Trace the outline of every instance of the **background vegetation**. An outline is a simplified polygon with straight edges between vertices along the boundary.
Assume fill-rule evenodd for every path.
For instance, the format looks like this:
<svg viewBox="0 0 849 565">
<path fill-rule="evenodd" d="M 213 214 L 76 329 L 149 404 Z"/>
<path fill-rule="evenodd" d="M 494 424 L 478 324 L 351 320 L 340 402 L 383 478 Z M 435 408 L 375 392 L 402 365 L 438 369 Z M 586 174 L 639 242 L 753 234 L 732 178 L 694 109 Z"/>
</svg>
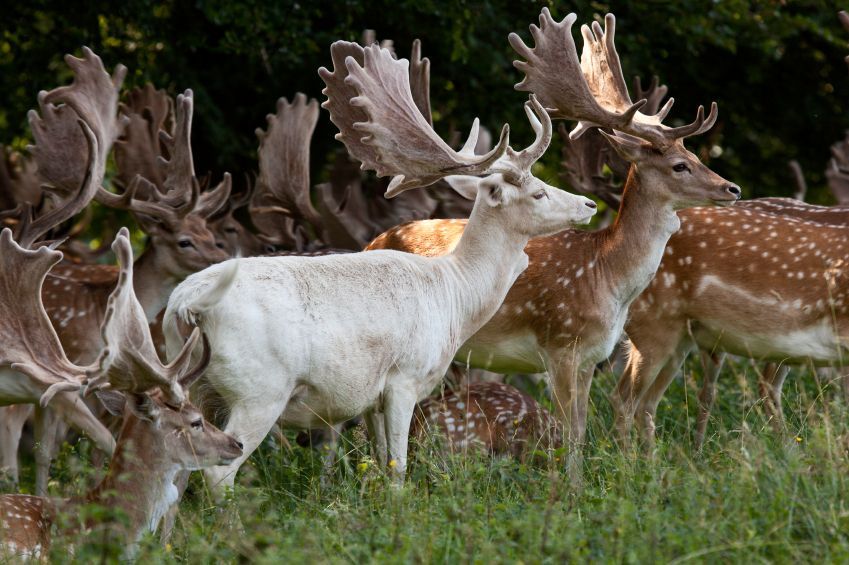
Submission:
<svg viewBox="0 0 849 565">
<path fill-rule="evenodd" d="M 458 1 L 418 0 L 270 0 L 122 1 L 93 0 L 79 3 L 34 1 L 9 3 L 0 21 L 0 142 L 22 147 L 29 135 L 25 111 L 35 106 L 37 92 L 70 80 L 61 56 L 86 44 L 100 54 L 109 68 L 120 62 L 130 67 L 127 87 L 150 81 L 175 93 L 191 87 L 197 95 L 193 146 L 198 171 L 233 172 L 237 179 L 256 168 L 254 128 L 264 125 L 264 115 L 274 109 L 275 99 L 301 91 L 323 100 L 317 67 L 329 64 L 329 44 L 337 39 L 357 40 L 364 28 L 376 29 L 378 37 L 393 39 L 400 56 L 407 56 L 413 38 L 422 38 L 424 53 L 432 61 L 432 99 L 439 132 L 465 131 L 476 114 L 493 130 L 509 120 L 519 144 L 531 137 L 520 106 L 526 95 L 511 89 L 521 76 L 511 66 L 514 55 L 505 38 L 513 30 L 525 35 L 543 5 L 549 5 L 557 19 L 574 10 L 582 23 L 612 11 L 618 16 L 618 46 L 627 75 L 659 75 L 677 101 L 670 122 L 691 120 L 698 105 L 718 101 L 721 119 L 713 132 L 689 144 L 700 144 L 704 158 L 715 144 L 711 167 L 742 185 L 748 196 L 792 193 L 792 182 L 785 163 L 794 157 L 802 163 L 816 201 L 828 201 L 823 174 L 831 145 L 849 124 L 849 73 L 843 59 L 849 52 L 849 34 L 838 23 L 839 2 L 820 0 L 729 0 L 540 2 L 524 0 Z M 313 141 L 313 180 L 319 181 L 336 132 L 324 112 Z M 547 163 L 555 171 L 558 152 L 549 150 Z"/>
</svg>

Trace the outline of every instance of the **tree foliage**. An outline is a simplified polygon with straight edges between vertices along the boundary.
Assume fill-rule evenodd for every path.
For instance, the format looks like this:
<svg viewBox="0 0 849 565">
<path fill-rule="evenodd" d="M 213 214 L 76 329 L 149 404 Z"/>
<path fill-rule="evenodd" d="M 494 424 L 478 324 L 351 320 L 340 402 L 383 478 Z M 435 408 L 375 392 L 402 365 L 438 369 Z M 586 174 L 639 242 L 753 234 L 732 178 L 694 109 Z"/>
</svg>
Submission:
<svg viewBox="0 0 849 565">
<path fill-rule="evenodd" d="M 837 22 L 838 3 L 822 0 L 745 2 L 741 0 L 660 2 L 643 0 L 552 2 L 513 1 L 355 0 L 198 0 L 194 2 L 130 0 L 121 3 L 93 0 L 84 3 L 14 2 L 5 8 L 0 30 L 0 141 L 21 147 L 29 137 L 25 111 L 36 106 L 36 92 L 71 80 L 61 57 L 87 44 L 100 54 L 109 69 L 120 61 L 129 67 L 128 87 L 150 81 L 175 93 L 191 87 L 197 96 L 193 146 L 198 170 L 229 171 L 238 175 L 256 169 L 254 128 L 264 125 L 264 115 L 274 109 L 275 99 L 301 91 L 323 100 L 317 67 L 329 64 L 329 44 L 336 39 L 357 40 L 365 28 L 375 29 L 379 39 L 391 38 L 400 56 L 407 56 L 413 38 L 422 38 L 424 53 L 432 62 L 432 99 L 437 128 L 445 137 L 453 130 L 466 130 L 476 114 L 493 130 L 510 121 L 516 145 L 529 141 L 532 135 L 520 109 L 525 96 L 511 87 L 521 76 L 511 65 L 514 55 L 505 38 L 511 30 L 528 37 L 527 28 L 547 3 L 558 20 L 571 10 L 579 13 L 579 22 L 601 19 L 607 10 L 617 14 L 618 46 L 627 74 L 659 75 L 677 101 L 670 122 L 691 120 L 698 105 L 718 101 L 721 120 L 711 133 L 691 142 L 719 173 L 741 184 L 749 196 L 792 193 L 793 185 L 785 163 L 794 158 L 802 163 L 816 201 L 827 201 L 823 173 L 831 145 L 849 124 L 849 73 L 843 59 L 849 52 L 849 34 Z M 324 112 L 313 142 L 313 181 L 320 179 L 335 141 L 335 130 Z M 557 151 L 549 151 L 546 162 L 552 173 L 556 170 Z"/>
</svg>

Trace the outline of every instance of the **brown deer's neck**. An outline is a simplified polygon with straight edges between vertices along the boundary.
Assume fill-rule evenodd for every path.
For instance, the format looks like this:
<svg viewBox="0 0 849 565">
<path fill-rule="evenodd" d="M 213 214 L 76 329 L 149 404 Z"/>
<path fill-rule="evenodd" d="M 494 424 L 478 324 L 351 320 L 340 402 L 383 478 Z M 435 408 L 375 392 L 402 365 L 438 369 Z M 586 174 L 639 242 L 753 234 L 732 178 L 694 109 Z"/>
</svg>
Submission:
<svg viewBox="0 0 849 565">
<path fill-rule="evenodd" d="M 624 189 L 619 211 L 615 222 L 601 234 L 603 240 L 601 245 L 599 263 L 606 266 L 613 275 L 612 287 L 620 299 L 629 303 L 649 284 L 660 264 L 668 239 L 680 228 L 680 222 L 673 208 L 671 200 L 644 186 L 636 167 L 632 164 Z"/>
<path fill-rule="evenodd" d="M 165 458 L 165 448 L 161 440 L 161 434 L 153 429 L 154 424 L 127 413 L 118 440 L 118 445 L 109 465 L 109 470 L 101 483 L 86 495 L 84 502 L 117 511 L 128 519 L 127 539 L 128 545 L 137 542 L 145 532 L 155 530 L 161 518 L 177 499 L 178 494 L 173 482 L 179 467 Z"/>
<path fill-rule="evenodd" d="M 145 312 L 148 322 L 152 322 L 156 318 L 157 314 L 167 306 L 168 297 L 182 279 L 170 274 L 158 252 L 155 245 L 149 244 L 134 264 L 134 290 Z"/>
</svg>

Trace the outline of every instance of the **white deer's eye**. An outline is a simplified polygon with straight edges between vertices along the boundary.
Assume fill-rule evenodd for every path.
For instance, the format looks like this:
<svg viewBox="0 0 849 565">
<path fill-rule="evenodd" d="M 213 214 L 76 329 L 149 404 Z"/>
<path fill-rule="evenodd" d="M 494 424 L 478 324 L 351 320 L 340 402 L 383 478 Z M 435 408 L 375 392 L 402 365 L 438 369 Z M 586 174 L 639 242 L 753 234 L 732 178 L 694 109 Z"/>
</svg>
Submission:
<svg viewBox="0 0 849 565">
<path fill-rule="evenodd" d="M 548 196 L 545 190 L 540 190 L 532 195 L 532 196 L 535 200 L 539 200 L 543 198 Z"/>
</svg>

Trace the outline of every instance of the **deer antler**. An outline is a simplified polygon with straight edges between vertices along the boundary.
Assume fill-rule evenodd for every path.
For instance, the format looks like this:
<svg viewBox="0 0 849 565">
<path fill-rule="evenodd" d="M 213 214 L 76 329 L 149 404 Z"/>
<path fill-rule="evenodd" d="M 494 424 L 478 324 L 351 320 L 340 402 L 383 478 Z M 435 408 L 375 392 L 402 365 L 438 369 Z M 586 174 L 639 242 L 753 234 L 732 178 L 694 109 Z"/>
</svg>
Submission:
<svg viewBox="0 0 849 565">
<path fill-rule="evenodd" d="M 15 370 L 28 376 L 45 391 L 42 401 L 45 405 L 54 393 L 63 390 L 79 389 L 93 366 L 87 367 L 78 366 L 68 360 L 41 301 L 41 291 L 45 277 L 52 267 L 62 259 L 62 253 L 45 246 L 32 250 L 26 249 L 13 240 L 11 230 L 7 228 L 0 233 L 0 310 L 3 314 L 0 318 L 0 365 L 10 365 Z"/>
<path fill-rule="evenodd" d="M 830 190 L 837 200 L 839 204 L 845 204 L 849 203 L 849 131 L 847 131 L 846 138 L 833 144 L 831 148 L 832 157 L 829 161 L 826 171 L 826 176 Z"/>
<path fill-rule="evenodd" d="M 140 175 L 163 190 L 165 172 L 157 159 L 163 154 L 163 148 L 159 136 L 160 130 L 173 134 L 173 99 L 163 90 L 156 90 L 152 84 L 148 83 L 142 88 L 135 88 L 127 94 L 127 103 L 120 105 L 121 110 L 129 119 L 124 135 L 116 141 L 114 154 L 118 173 L 116 178 L 127 187 L 136 175 Z"/>
<path fill-rule="evenodd" d="M 127 189 L 120 195 L 111 193 L 102 188 L 96 194 L 97 201 L 109 207 L 166 219 L 170 222 L 176 222 L 194 212 L 208 218 L 227 201 L 232 184 L 230 175 L 226 173 L 218 187 L 202 195 L 199 181 L 195 175 L 191 147 L 191 127 L 193 112 L 193 94 L 190 89 L 177 97 L 176 110 L 176 123 L 173 136 L 159 129 L 159 138 L 170 158 L 157 157 L 157 164 L 162 173 L 162 187 L 157 185 L 149 179 L 138 174 L 130 180 Z"/>
<path fill-rule="evenodd" d="M 37 163 L 39 174 L 46 183 L 45 187 L 54 198 L 59 197 L 62 201 L 49 211 L 33 221 L 20 239 L 24 247 L 28 247 L 53 227 L 72 217 L 87 205 L 100 187 L 104 174 L 106 158 L 113 143 L 126 122 L 126 118 L 116 119 L 117 96 L 127 70 L 119 64 L 111 77 L 105 70 L 99 57 L 87 48 L 83 48 L 84 58 L 80 60 L 68 54 L 65 59 L 76 75 L 71 85 L 57 88 L 49 92 L 40 92 L 38 98 L 41 116 L 32 109 L 28 115 L 36 145 L 29 147 Z"/>
<path fill-rule="evenodd" d="M 310 202 L 309 146 L 318 118 L 319 107 L 316 100 L 307 101 L 305 94 L 298 93 L 290 104 L 286 98 L 280 98 L 277 103 L 277 113 L 267 115 L 267 130 L 257 128 L 256 134 L 259 139 L 259 174 L 255 191 L 250 204 L 250 211 L 253 222 L 268 240 L 279 243 L 288 238 L 281 238 L 278 232 L 281 225 L 280 215 L 306 220 L 320 231 L 322 226 L 322 218 Z"/>
<path fill-rule="evenodd" d="M 202 360 L 194 370 L 190 370 L 191 354 L 200 336 L 200 330 L 196 328 L 172 362 L 166 365 L 161 362 L 156 351 L 144 311 L 133 290 L 133 258 L 128 229 L 122 227 L 112 245 L 112 249 L 118 259 L 120 272 L 117 286 L 109 298 L 102 328 L 103 341 L 107 345 L 99 357 L 98 370 L 87 387 L 91 390 L 107 387 L 127 393 L 142 394 L 156 387 L 161 390 L 170 404 L 180 405 L 185 401 L 184 384 L 200 375 L 209 359 L 207 346 Z"/>
<path fill-rule="evenodd" d="M 609 144 L 600 133 L 594 130 L 589 131 L 576 140 L 571 139 L 565 126 L 561 124 L 559 128 L 559 132 L 563 141 L 561 168 L 561 175 L 564 181 L 576 191 L 598 197 L 611 208 L 619 209 L 621 186 L 615 182 L 611 174 L 605 175 L 604 168 L 611 156 L 611 152 Z"/>
<path fill-rule="evenodd" d="M 634 76 L 633 85 L 637 100 L 641 100 L 645 99 L 647 101 L 641 110 L 642 113 L 648 115 L 655 115 L 661 110 L 661 103 L 668 93 L 668 86 L 659 84 L 659 78 L 656 74 L 652 79 L 647 89 L 643 90 L 640 76 Z"/>
<path fill-rule="evenodd" d="M 483 175 L 496 171 L 494 164 L 507 153 L 509 128 L 505 126 L 495 149 L 483 156 L 474 156 L 465 151 L 455 152 L 435 133 L 415 104 L 411 92 L 407 60 L 394 60 L 389 51 L 373 46 L 363 48 L 355 44 L 339 41 L 330 46 L 334 69 L 332 73 L 323 67 L 318 71 L 327 86 L 323 91 L 329 99 L 322 106 L 330 111 L 331 119 L 341 132 L 336 136 L 345 144 L 352 156 L 361 161 L 363 168 L 374 169 L 379 176 L 394 176 L 385 195 L 390 198 L 406 190 L 429 185 L 448 175 Z M 522 154 L 523 162 L 531 154 Z M 534 144 L 534 152 L 540 149 Z M 548 132 L 550 140 L 550 121 Z"/>
<path fill-rule="evenodd" d="M 639 111 L 647 105 L 647 100 L 631 101 L 623 76 L 620 61 L 614 45 L 615 17 L 611 14 L 605 15 L 605 29 L 594 21 L 591 27 L 584 25 L 581 29 L 584 40 L 584 49 L 579 62 L 571 28 L 577 17 L 573 12 L 560 22 L 555 22 L 547 8 L 543 8 L 540 18 L 540 27 L 531 24 L 530 29 L 536 46 L 531 50 L 515 32 L 509 35 L 510 44 L 527 61 L 515 61 L 514 66 L 525 74 L 524 80 L 516 85 L 516 89 L 535 93 L 554 118 L 579 120 L 578 124 L 570 135 L 574 139 L 591 127 L 609 128 L 647 140 L 660 150 L 668 148 L 678 140 L 707 131 L 716 122 L 717 112 L 716 104 L 712 103 L 710 115 L 705 119 L 703 106 L 699 107 L 695 121 L 685 126 L 671 128 L 661 123 L 671 109 L 674 99 L 670 99 L 656 115 L 648 115 Z"/>
</svg>

